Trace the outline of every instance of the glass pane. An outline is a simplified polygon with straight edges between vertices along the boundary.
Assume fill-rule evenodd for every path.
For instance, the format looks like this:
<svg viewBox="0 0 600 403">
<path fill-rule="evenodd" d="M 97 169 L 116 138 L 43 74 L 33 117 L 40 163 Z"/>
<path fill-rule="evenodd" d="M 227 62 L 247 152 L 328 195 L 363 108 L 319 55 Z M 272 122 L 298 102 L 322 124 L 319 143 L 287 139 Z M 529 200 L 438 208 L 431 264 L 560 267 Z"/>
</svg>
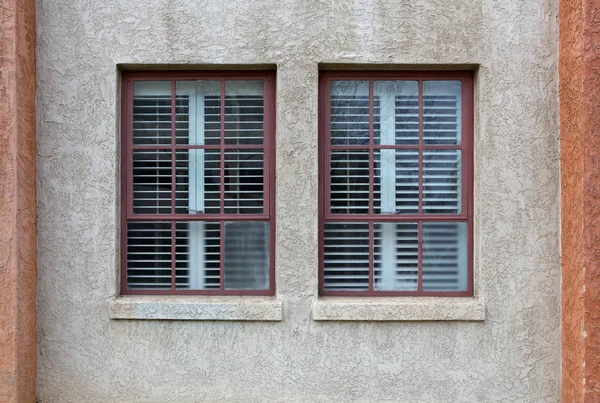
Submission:
<svg viewBox="0 0 600 403">
<path fill-rule="evenodd" d="M 171 81 L 134 81 L 133 108 L 133 145 L 167 145 L 171 143 L 172 120 L 171 117 L 172 112 L 171 107 Z"/>
<path fill-rule="evenodd" d="M 176 289 L 203 290 L 220 289 L 220 222 L 176 222 Z"/>
<path fill-rule="evenodd" d="M 374 162 L 375 166 L 374 175 L 374 210 L 375 214 L 417 214 L 419 205 L 419 186 L 418 182 L 419 164 L 419 150 L 405 149 L 398 150 L 384 149 L 374 151 Z"/>
<path fill-rule="evenodd" d="M 330 187 L 331 193 L 331 213 L 336 214 L 369 214 L 369 154 L 368 150 L 354 150 L 352 151 L 332 151 L 330 166 L 331 183 Z"/>
<path fill-rule="evenodd" d="M 331 88 L 330 111 L 330 139 L 332 145 L 369 145 L 369 81 L 331 81 Z"/>
<path fill-rule="evenodd" d="M 172 191 L 171 184 L 172 179 L 171 158 L 171 152 L 167 150 L 138 150 L 133 152 L 133 212 L 137 214 L 171 214 L 171 195 Z"/>
<path fill-rule="evenodd" d="M 423 213 L 428 214 L 461 214 L 461 154 L 460 150 L 424 150 L 423 173 Z"/>
<path fill-rule="evenodd" d="M 456 145 L 461 144 L 461 81 L 425 81 L 423 84 L 423 136 L 425 145 Z"/>
<path fill-rule="evenodd" d="M 189 150 L 180 150 L 176 152 L 176 214 L 220 214 L 220 150 L 191 149 Z"/>
<path fill-rule="evenodd" d="M 468 276 L 468 253 L 467 249 L 468 241 L 467 222 L 424 222 L 423 227 L 422 282 L 424 291 L 466 291 Z"/>
<path fill-rule="evenodd" d="M 171 285 L 171 222 L 129 222 L 127 226 L 127 289 L 170 289 Z"/>
<path fill-rule="evenodd" d="M 263 214 L 264 188 L 263 152 L 261 149 L 257 150 L 241 150 L 234 149 L 225 151 L 225 214 Z"/>
<path fill-rule="evenodd" d="M 374 138 L 375 144 L 390 145 L 419 144 L 419 122 L 418 81 L 374 81 L 374 101 L 376 99 L 379 107 L 375 111 L 375 117 Z"/>
<path fill-rule="evenodd" d="M 325 223 L 324 238 L 324 289 L 328 291 L 366 291 L 369 287 L 369 223 Z"/>
<path fill-rule="evenodd" d="M 225 289 L 246 290 L 267 290 L 269 286 L 269 222 L 225 222 L 224 280 Z"/>
<path fill-rule="evenodd" d="M 225 144 L 243 145 L 248 144 L 260 145 L 263 144 L 264 132 L 264 84 L 263 80 L 249 81 L 234 80 L 225 82 Z"/>
<path fill-rule="evenodd" d="M 381 291 L 418 291 L 418 223 L 375 223 L 374 228 L 374 289 Z"/>
<path fill-rule="evenodd" d="M 220 121 L 221 123 L 220 114 L 221 110 L 220 99 L 220 95 L 221 81 L 207 81 L 197 80 L 195 81 L 178 81 L 176 84 L 176 144 L 181 145 L 187 144 L 194 145 L 216 145 L 220 144 Z"/>
</svg>

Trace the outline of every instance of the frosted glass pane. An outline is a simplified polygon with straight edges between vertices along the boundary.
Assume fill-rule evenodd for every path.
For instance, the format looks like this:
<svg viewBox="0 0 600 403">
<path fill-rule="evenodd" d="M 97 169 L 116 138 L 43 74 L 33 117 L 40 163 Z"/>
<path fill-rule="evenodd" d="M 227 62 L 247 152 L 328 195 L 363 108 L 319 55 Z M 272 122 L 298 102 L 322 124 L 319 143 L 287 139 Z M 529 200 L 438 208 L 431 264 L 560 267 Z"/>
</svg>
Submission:
<svg viewBox="0 0 600 403">
<path fill-rule="evenodd" d="M 269 237 L 269 222 L 225 222 L 224 283 L 225 289 L 246 290 L 265 290 L 269 288 Z"/>
<path fill-rule="evenodd" d="M 424 291 L 466 291 L 468 275 L 468 255 L 467 251 L 468 239 L 467 222 L 462 222 L 423 222 L 422 282 Z"/>
</svg>

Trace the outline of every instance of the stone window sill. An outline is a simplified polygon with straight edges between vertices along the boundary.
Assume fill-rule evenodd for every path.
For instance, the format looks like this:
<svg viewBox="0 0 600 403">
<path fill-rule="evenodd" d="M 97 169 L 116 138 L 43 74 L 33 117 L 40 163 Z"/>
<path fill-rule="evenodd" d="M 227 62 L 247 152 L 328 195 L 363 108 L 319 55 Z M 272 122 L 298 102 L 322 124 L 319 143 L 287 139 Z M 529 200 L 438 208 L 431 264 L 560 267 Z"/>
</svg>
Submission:
<svg viewBox="0 0 600 403">
<path fill-rule="evenodd" d="M 254 297 L 250 296 L 236 297 L 210 296 L 126 296 L 109 299 L 109 318 L 119 320 L 172 320 L 209 321 L 281 321 L 283 317 L 283 305 L 281 300 L 274 297 Z"/>
<path fill-rule="evenodd" d="M 324 297 L 313 302 L 312 311 L 312 319 L 316 321 L 485 321 L 485 305 L 482 298 L 419 297 L 378 298 L 374 297 L 366 298 Z"/>
</svg>

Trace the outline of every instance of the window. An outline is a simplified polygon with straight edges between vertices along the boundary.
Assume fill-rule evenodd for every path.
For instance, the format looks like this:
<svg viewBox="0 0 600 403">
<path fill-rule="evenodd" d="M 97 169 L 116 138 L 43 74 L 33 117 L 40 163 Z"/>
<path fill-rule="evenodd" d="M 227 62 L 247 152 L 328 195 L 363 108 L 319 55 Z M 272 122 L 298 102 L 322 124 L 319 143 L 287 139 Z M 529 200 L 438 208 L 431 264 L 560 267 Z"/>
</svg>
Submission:
<svg viewBox="0 0 600 403">
<path fill-rule="evenodd" d="M 432 296 L 473 296 L 472 255 L 472 207 L 473 157 L 472 72 L 395 73 L 385 72 L 322 72 L 320 83 L 320 215 L 320 295 L 371 296 L 409 295 Z"/>
<path fill-rule="evenodd" d="M 122 180 L 122 263 L 121 294 L 183 294 L 274 295 L 274 74 L 270 72 L 163 72 L 124 72 L 123 77 Z"/>
</svg>

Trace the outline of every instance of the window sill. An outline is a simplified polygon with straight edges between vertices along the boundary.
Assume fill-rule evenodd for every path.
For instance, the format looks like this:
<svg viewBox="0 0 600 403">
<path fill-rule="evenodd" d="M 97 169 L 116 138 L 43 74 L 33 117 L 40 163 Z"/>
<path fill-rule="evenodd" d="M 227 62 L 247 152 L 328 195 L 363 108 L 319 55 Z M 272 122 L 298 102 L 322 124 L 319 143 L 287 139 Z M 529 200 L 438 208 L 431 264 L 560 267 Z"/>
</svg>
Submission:
<svg viewBox="0 0 600 403">
<path fill-rule="evenodd" d="M 482 298 L 419 297 L 409 297 L 387 298 L 372 297 L 366 298 L 324 297 L 314 301 L 312 308 L 312 319 L 316 321 L 485 321 L 485 304 Z"/>
<path fill-rule="evenodd" d="M 281 300 L 274 297 L 254 297 L 250 296 L 238 297 L 206 296 L 126 296 L 109 299 L 109 318 L 120 320 L 179 320 L 202 321 L 281 321 L 283 317 L 283 305 Z"/>
</svg>

